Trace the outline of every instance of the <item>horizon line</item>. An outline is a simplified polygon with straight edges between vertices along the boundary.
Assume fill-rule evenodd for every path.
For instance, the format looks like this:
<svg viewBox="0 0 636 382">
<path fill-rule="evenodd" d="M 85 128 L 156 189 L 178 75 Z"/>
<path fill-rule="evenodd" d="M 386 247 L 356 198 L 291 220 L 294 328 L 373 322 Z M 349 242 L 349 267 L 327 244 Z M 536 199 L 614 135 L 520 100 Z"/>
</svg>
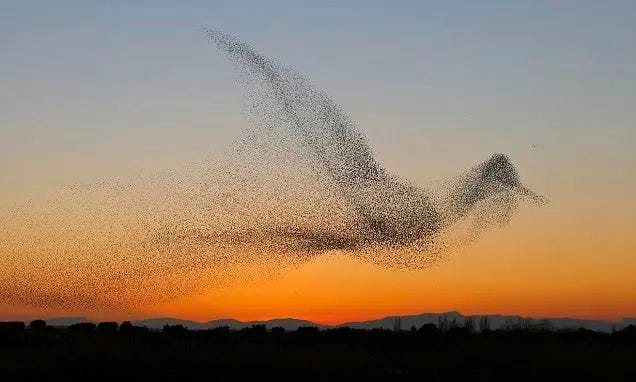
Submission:
<svg viewBox="0 0 636 382">
<path fill-rule="evenodd" d="M 14 321 L 20 321 L 27 322 L 40 319 L 45 321 L 50 320 L 75 319 L 82 320 L 89 322 L 120 322 L 131 321 L 129 322 L 152 320 L 172 320 L 187 321 L 199 324 L 205 324 L 216 321 L 229 320 L 233 320 L 241 323 L 264 322 L 279 320 L 289 320 L 304 321 L 327 327 L 336 327 L 348 324 L 369 322 L 399 317 L 411 317 L 425 315 L 429 314 L 434 315 L 441 315 L 456 314 L 463 317 L 518 317 L 523 319 L 544 320 L 560 320 L 601 321 L 612 323 L 619 323 L 627 320 L 636 319 L 636 317 L 625 316 L 615 319 L 593 318 L 584 318 L 572 316 L 531 316 L 519 314 L 484 313 L 476 314 L 464 314 L 457 310 L 436 312 L 428 311 L 417 313 L 387 315 L 372 317 L 367 319 L 353 320 L 349 320 L 336 323 L 325 323 L 310 319 L 295 317 L 284 317 L 274 316 L 269 318 L 249 319 L 245 320 L 233 317 L 223 317 L 200 320 L 170 316 L 148 316 L 141 318 L 119 319 L 94 319 L 84 315 L 52 316 L 33 316 L 30 318 L 8 319 Z M 1 318 L 2 321 L 7 319 Z"/>
</svg>

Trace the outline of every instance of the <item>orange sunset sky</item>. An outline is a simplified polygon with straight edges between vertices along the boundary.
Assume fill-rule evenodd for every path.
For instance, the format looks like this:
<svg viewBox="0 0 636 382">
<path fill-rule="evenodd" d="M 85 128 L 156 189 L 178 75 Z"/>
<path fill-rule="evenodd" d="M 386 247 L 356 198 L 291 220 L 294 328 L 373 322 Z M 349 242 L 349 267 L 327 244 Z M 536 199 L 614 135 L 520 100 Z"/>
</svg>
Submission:
<svg viewBox="0 0 636 382">
<path fill-rule="evenodd" d="M 221 2 L 214 7 L 200 2 L 139 4 L 78 2 L 68 8 L 19 2 L 0 6 L 0 50 L 11 53 L 0 61 L 0 200 L 1 211 L 32 205 L 69 185 L 131 180 L 150 176 L 216 155 L 231 145 L 248 125 L 243 115 L 241 92 L 231 65 L 206 42 L 198 28 L 212 26 L 235 33 L 266 54 L 289 64 L 334 98 L 365 133 L 378 160 L 390 171 L 423 186 L 451 177 L 498 152 L 506 153 L 516 165 L 524 184 L 551 201 L 543 206 L 522 205 L 507 226 L 484 232 L 476 242 L 453 251 L 446 260 L 421 270 L 394 270 L 364 262 L 338 251 L 329 251 L 279 275 L 200 290 L 165 301 L 126 308 L 88 309 L 0 302 L 0 319 L 83 315 L 98 320 L 173 317 L 202 321 L 229 317 L 245 320 L 292 317 L 328 324 L 396 315 L 457 310 L 464 314 L 511 314 L 536 317 L 574 317 L 616 320 L 636 316 L 636 32 L 634 2 L 487 2 L 478 7 L 470 1 L 462 7 L 406 1 L 400 8 L 379 1 L 303 5 L 282 1 L 265 6 L 257 2 Z M 10 247 L 0 247 L 0 266 L 15 254 Z M 7 217 L 0 229 L 12 224 Z M 48 277 L 26 273 L 23 277 Z"/>
</svg>

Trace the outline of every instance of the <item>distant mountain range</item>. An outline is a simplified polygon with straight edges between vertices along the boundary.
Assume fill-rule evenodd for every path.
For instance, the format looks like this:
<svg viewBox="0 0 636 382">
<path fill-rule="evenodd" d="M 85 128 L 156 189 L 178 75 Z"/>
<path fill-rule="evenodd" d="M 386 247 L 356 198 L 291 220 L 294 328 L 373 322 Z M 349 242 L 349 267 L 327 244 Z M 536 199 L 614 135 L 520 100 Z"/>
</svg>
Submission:
<svg viewBox="0 0 636 382">
<path fill-rule="evenodd" d="M 404 330 L 408 330 L 412 327 L 418 328 L 427 323 L 438 325 L 442 322 L 450 326 L 455 325 L 462 326 L 470 319 L 477 330 L 487 319 L 489 329 L 494 330 L 507 327 L 522 326 L 536 326 L 549 327 L 555 329 L 574 329 L 581 328 L 603 332 L 610 332 L 614 329 L 620 329 L 631 324 L 636 325 L 636 318 L 625 318 L 618 322 L 614 322 L 603 320 L 593 320 L 566 318 L 527 318 L 519 316 L 489 315 L 481 315 L 465 316 L 456 311 L 441 313 L 426 313 L 414 315 L 398 316 L 391 316 L 373 320 L 344 323 L 340 325 L 331 326 L 319 324 L 309 321 L 290 318 L 281 318 L 259 321 L 241 321 L 234 319 L 221 319 L 205 322 L 201 322 L 171 318 L 154 318 L 132 321 L 134 325 L 147 327 L 151 329 L 160 329 L 165 325 L 182 325 L 191 330 L 203 330 L 226 326 L 232 329 L 237 330 L 257 325 L 265 325 L 268 329 L 279 327 L 292 331 L 304 326 L 313 326 L 323 329 L 338 327 L 347 327 L 357 329 L 394 329 L 397 324 Z M 95 322 L 83 317 L 61 317 L 47 319 L 47 324 L 53 326 L 67 326 L 82 322 Z"/>
<path fill-rule="evenodd" d="M 241 321 L 234 319 L 222 319 L 205 322 L 200 322 L 168 318 L 154 318 L 142 320 L 132 321 L 133 324 L 139 326 L 145 326 L 152 329 L 156 329 L 161 328 L 165 325 L 174 325 L 179 324 L 192 330 L 203 330 L 226 326 L 232 329 L 238 330 L 256 325 L 264 325 L 269 329 L 276 327 L 282 327 L 288 330 L 292 331 L 304 326 L 315 326 L 321 328 L 328 328 L 326 326 L 309 321 L 290 318 L 283 318 L 261 321 Z"/>
</svg>

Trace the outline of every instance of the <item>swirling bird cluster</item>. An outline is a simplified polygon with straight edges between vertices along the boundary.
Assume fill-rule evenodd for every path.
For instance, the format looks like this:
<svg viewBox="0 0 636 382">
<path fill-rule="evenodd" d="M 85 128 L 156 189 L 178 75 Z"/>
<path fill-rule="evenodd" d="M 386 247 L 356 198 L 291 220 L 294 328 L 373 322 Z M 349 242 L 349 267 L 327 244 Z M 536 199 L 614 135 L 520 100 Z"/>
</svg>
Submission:
<svg viewBox="0 0 636 382">
<path fill-rule="evenodd" d="M 477 237 L 486 228 L 507 223 L 520 201 L 543 202 L 543 198 L 524 187 L 509 157 L 498 153 L 434 190 L 424 189 L 388 172 L 375 157 L 365 135 L 337 103 L 296 72 L 267 57 L 235 37 L 215 30 L 204 30 L 206 38 L 236 65 L 245 90 L 246 112 L 251 127 L 223 155 L 149 178 L 70 187 L 51 197 L 3 211 L 0 223 L 0 299 L 7 305 L 33 306 L 47 309 L 104 310 L 135 309 L 219 287 L 277 275 L 328 252 L 395 269 L 423 268 L 444 259 L 457 247 Z"/>
</svg>

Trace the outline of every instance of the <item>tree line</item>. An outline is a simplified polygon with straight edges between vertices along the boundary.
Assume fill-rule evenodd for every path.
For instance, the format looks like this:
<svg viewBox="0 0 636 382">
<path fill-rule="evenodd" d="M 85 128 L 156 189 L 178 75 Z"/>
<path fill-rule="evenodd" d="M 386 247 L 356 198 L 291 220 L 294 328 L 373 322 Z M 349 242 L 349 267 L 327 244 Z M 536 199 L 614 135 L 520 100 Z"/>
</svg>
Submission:
<svg viewBox="0 0 636 382">
<path fill-rule="evenodd" d="M 604 333 L 583 329 L 559 330 L 532 322 L 518 322 L 492 331 L 487 322 L 458 322 L 441 319 L 438 323 L 406 328 L 396 321 L 392 329 L 354 329 L 345 327 L 322 329 L 309 326 L 290 331 L 280 327 L 268 328 L 261 324 L 238 330 L 222 327 L 205 330 L 191 330 L 181 325 L 166 325 L 157 331 L 125 322 L 76 323 L 67 327 L 52 327 L 42 320 L 0 323 L 0 374 L 11 378 L 29 376 L 106 376 L 169 377 L 177 379 L 203 374 L 213 380 L 234 380 L 248 378 L 287 380 L 332 380 L 339 379 L 368 380 L 487 381 L 500 380 L 515 381 L 557 379 L 567 380 L 636 381 L 636 327 L 632 325 L 610 333 Z"/>
</svg>

